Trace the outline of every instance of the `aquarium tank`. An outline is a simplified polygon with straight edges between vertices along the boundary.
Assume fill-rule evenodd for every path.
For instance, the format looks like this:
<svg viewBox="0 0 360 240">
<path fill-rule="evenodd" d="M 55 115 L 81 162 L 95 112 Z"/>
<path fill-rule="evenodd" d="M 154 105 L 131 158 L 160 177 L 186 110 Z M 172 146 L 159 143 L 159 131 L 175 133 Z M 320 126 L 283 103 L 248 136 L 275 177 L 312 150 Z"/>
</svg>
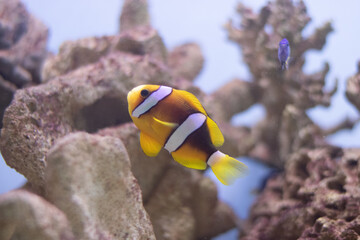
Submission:
<svg viewBox="0 0 360 240">
<path fill-rule="evenodd" d="M 330 239 L 360 239 L 360 49 L 356 24 L 360 19 L 358 12 L 360 2 L 330 2 L 323 0 L 192 1 L 128 0 L 91 1 L 0 0 L 0 239 L 42 239 L 46 240 L 105 239 L 215 240 Z"/>
</svg>

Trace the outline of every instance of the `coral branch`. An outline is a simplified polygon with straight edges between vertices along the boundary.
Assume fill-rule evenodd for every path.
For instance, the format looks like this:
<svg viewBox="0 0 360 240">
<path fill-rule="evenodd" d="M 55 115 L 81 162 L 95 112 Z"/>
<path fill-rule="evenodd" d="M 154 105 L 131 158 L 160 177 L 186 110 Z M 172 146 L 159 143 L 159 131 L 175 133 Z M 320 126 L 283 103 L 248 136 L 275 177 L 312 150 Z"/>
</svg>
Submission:
<svg viewBox="0 0 360 240">
<path fill-rule="evenodd" d="M 199 74 L 203 67 L 204 62 L 204 58 L 199 45 L 193 43 L 189 43 L 177 47 L 170 52 L 169 57 L 169 61 L 168 63 L 170 68 L 172 68 L 173 72 L 176 77 L 180 77 L 188 80 L 193 81 L 198 74 Z"/>
<path fill-rule="evenodd" d="M 357 69 L 358 68 L 357 72 L 354 76 L 350 77 L 347 81 L 346 92 L 346 96 L 353 105 L 360 111 L 360 69 L 360 60 L 358 63 Z"/>
<path fill-rule="evenodd" d="M 145 26 L 146 27 L 150 26 L 150 17 L 148 11 L 148 5 L 147 0 L 125 0 L 123 4 L 122 10 L 122 14 L 120 16 L 120 22 L 119 31 L 120 33 L 137 28 L 137 27 L 141 27 Z"/>
<path fill-rule="evenodd" d="M 347 118 L 345 119 L 336 125 L 328 129 L 324 130 L 323 131 L 323 135 L 328 136 L 326 135 L 330 135 L 342 130 L 347 129 L 351 130 L 357 123 L 360 123 L 360 119 L 354 120 L 349 119 L 351 118 Z"/>
<path fill-rule="evenodd" d="M 229 39 L 235 42 L 241 47 L 244 61 L 248 66 L 252 75 L 251 91 L 247 90 L 247 102 L 239 97 L 225 103 L 224 108 L 229 108 L 228 105 L 239 107 L 225 110 L 228 115 L 224 115 L 224 119 L 228 120 L 235 111 L 241 111 L 256 103 L 261 103 L 266 109 L 266 118 L 251 130 L 255 144 L 249 154 L 264 162 L 281 168 L 286 161 L 288 154 L 304 146 L 307 138 L 310 147 L 322 146 L 324 141 L 313 141 L 308 139 L 322 139 L 320 128 L 306 117 L 306 110 L 319 105 L 329 106 L 331 97 L 337 91 L 337 81 L 333 90 L 329 92 L 324 91 L 325 79 L 330 67 L 327 62 L 319 72 L 309 75 L 303 73 L 302 68 L 305 62 L 304 53 L 310 49 L 322 49 L 326 42 L 326 38 L 333 29 L 330 22 L 319 28 L 308 38 L 304 39 L 301 33 L 310 20 L 303 2 L 295 3 L 289 0 L 278 0 L 269 3 L 257 14 L 242 4 L 238 5 L 237 11 L 241 16 L 241 24 L 237 28 L 230 20 L 226 26 Z M 291 57 L 289 61 L 289 69 L 281 71 L 277 58 L 277 50 L 279 41 L 285 37 L 289 40 L 291 49 Z M 296 119 L 287 122 L 288 110 L 294 106 Z M 242 93 L 240 89 L 233 90 L 225 89 L 233 95 L 237 92 Z M 279 140 L 278 136 L 282 136 L 283 140 Z M 305 135 L 297 134 L 301 132 Z"/>
<path fill-rule="evenodd" d="M 205 105 L 208 106 L 209 112 L 214 114 L 216 116 L 214 118 L 228 122 L 234 115 L 247 109 L 257 102 L 261 97 L 261 93 L 256 85 L 250 82 L 243 81 L 238 79 L 234 79 L 220 88 L 209 96 L 208 99 L 205 99 Z"/>
</svg>

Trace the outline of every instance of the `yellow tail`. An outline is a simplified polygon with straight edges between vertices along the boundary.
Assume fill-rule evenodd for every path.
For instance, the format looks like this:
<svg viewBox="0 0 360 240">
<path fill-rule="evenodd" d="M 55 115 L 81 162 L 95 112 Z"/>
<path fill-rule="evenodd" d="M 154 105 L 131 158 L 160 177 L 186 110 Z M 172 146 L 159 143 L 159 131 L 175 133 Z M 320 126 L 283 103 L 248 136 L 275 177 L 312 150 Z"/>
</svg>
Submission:
<svg viewBox="0 0 360 240">
<path fill-rule="evenodd" d="M 241 162 L 219 151 L 217 151 L 212 154 L 208 160 L 208 164 L 212 169 L 215 175 L 219 180 L 219 181 L 225 185 L 230 185 L 238 178 L 242 176 L 246 173 L 247 169 L 247 166 Z"/>
</svg>

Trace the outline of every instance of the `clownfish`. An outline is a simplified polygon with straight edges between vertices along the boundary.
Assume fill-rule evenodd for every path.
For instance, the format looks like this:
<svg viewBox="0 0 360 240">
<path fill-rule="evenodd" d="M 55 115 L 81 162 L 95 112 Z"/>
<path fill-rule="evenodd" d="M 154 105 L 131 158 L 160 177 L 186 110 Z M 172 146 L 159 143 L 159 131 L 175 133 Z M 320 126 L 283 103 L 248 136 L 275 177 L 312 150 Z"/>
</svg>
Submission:
<svg viewBox="0 0 360 240">
<path fill-rule="evenodd" d="M 192 94 L 186 91 L 174 89 L 168 86 L 150 85 L 141 85 L 132 89 L 127 96 L 129 113 L 134 123 L 140 131 L 140 145 L 145 154 L 149 156 L 157 156 L 161 149 L 164 148 L 170 153 L 175 161 L 186 167 L 195 169 L 204 170 L 209 165 L 220 182 L 226 185 L 230 185 L 248 169 L 245 164 L 217 150 L 216 147 L 222 146 L 224 142 L 224 138 L 216 123 L 211 119 L 197 98 Z"/>
</svg>

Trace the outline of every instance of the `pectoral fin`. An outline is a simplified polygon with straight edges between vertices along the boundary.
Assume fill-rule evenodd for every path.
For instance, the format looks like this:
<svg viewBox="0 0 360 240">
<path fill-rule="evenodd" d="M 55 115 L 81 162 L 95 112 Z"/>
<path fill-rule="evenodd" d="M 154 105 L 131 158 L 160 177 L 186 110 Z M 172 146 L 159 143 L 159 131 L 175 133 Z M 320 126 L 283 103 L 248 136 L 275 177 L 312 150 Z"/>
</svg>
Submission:
<svg viewBox="0 0 360 240">
<path fill-rule="evenodd" d="M 140 132 L 140 144 L 142 149 L 146 155 L 152 157 L 157 156 L 160 151 L 162 147 L 162 143 L 161 145 L 157 140 L 143 132 Z"/>
<path fill-rule="evenodd" d="M 206 123 L 208 127 L 210 135 L 211 141 L 215 147 L 219 147 L 223 145 L 224 142 L 224 138 L 218 126 L 217 125 L 211 118 L 207 117 Z"/>
<path fill-rule="evenodd" d="M 159 123 L 165 126 L 172 128 L 178 127 L 180 125 L 177 123 L 175 123 L 163 121 L 159 119 L 158 119 L 155 117 L 153 117 L 154 120 Z"/>
</svg>

